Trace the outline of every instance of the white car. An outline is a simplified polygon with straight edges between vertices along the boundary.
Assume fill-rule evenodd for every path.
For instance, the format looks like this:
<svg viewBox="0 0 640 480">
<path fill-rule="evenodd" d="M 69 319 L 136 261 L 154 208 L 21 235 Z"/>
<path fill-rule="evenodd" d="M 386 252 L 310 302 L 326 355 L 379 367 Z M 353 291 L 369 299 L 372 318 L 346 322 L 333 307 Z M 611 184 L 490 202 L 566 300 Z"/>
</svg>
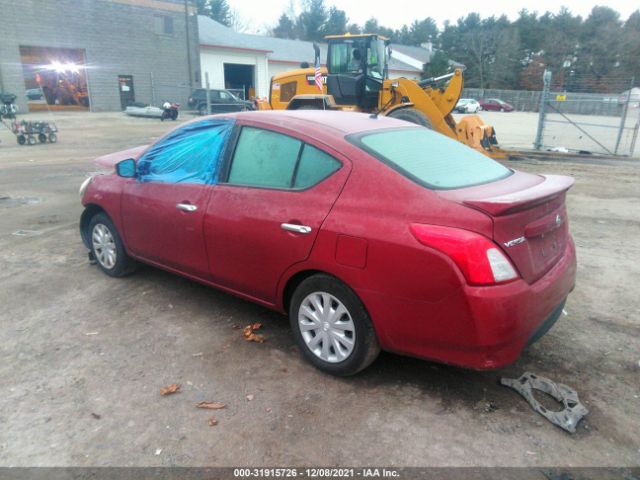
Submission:
<svg viewBox="0 0 640 480">
<path fill-rule="evenodd" d="M 481 109 L 481 105 L 474 99 L 469 99 L 461 98 L 456 105 L 455 110 L 460 113 L 476 113 Z"/>
</svg>

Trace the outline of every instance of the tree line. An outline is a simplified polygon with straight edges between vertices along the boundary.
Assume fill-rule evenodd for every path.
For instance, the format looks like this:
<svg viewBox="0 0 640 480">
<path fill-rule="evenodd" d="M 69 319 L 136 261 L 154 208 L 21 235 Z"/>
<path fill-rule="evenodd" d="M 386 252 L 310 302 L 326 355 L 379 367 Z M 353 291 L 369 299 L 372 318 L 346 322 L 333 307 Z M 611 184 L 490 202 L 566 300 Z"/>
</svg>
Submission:
<svg viewBox="0 0 640 480">
<path fill-rule="evenodd" d="M 431 61 L 424 68 L 423 77 L 444 74 L 458 64 L 465 65 L 465 83 L 467 87 L 536 90 L 542 89 L 542 75 L 545 68 L 553 71 L 553 87 L 574 91 L 597 92 L 620 92 L 628 87 L 633 76 L 640 85 L 640 10 L 636 10 L 624 21 L 618 12 L 606 6 L 596 6 L 585 19 L 563 7 L 556 13 L 547 12 L 540 14 L 523 9 L 512 22 L 505 15 L 482 18 L 479 13 L 470 13 L 454 22 L 446 21 L 440 29 L 434 19 L 429 17 L 392 29 L 381 25 L 374 16 L 361 25 L 350 23 L 345 11 L 326 4 L 324 0 L 301 0 L 301 11 L 296 15 L 293 0 L 290 0 L 290 6 L 280 17 L 269 33 L 276 37 L 320 42 L 325 35 L 349 33 L 378 33 L 389 37 L 392 43 L 419 46 L 428 44 L 434 51 Z M 222 22 L 231 26 L 233 14 L 226 0 L 196 0 L 205 5 L 209 5 L 212 18 L 221 21 L 216 11 L 227 12 Z"/>
</svg>

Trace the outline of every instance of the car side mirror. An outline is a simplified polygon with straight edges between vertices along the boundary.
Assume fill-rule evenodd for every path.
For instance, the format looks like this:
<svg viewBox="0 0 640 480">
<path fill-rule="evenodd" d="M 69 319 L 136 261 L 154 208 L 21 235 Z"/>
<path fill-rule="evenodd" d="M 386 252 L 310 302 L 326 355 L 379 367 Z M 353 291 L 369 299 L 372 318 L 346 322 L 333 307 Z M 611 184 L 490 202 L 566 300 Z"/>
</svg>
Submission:
<svg viewBox="0 0 640 480">
<path fill-rule="evenodd" d="M 134 159 L 130 158 L 131 159 L 122 160 L 116 164 L 116 172 L 118 176 L 125 178 L 132 178 L 136 176 L 136 163 Z"/>
</svg>

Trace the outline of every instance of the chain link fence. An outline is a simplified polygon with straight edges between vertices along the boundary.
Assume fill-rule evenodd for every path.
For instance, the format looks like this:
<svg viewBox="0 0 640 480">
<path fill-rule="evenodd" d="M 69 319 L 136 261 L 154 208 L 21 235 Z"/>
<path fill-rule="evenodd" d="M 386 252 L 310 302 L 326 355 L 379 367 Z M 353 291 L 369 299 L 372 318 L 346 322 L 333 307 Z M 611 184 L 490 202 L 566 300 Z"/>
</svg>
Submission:
<svg viewBox="0 0 640 480">
<path fill-rule="evenodd" d="M 595 81 L 594 77 L 572 75 L 555 83 L 551 71 L 545 71 L 544 76 L 544 88 L 540 95 L 538 127 L 534 147 L 539 150 L 625 156 L 634 156 L 635 152 L 640 122 L 640 91 L 636 92 L 633 78 L 608 77 L 602 87 L 611 93 L 595 94 L 584 91 L 594 88 Z"/>
</svg>

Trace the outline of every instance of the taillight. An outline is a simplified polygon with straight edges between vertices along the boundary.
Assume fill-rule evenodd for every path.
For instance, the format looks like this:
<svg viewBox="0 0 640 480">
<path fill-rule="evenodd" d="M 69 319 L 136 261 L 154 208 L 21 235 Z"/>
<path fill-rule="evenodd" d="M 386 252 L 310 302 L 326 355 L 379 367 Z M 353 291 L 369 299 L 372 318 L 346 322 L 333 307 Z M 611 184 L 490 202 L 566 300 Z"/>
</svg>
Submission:
<svg viewBox="0 0 640 480">
<path fill-rule="evenodd" d="M 450 257 L 462 272 L 468 283 L 475 285 L 488 285 L 510 281 L 518 277 L 517 273 L 511 263 L 500 249 L 490 240 L 486 237 L 470 231 L 456 228 L 419 224 L 412 224 L 410 228 L 412 234 L 422 244 L 440 251 Z"/>
</svg>

